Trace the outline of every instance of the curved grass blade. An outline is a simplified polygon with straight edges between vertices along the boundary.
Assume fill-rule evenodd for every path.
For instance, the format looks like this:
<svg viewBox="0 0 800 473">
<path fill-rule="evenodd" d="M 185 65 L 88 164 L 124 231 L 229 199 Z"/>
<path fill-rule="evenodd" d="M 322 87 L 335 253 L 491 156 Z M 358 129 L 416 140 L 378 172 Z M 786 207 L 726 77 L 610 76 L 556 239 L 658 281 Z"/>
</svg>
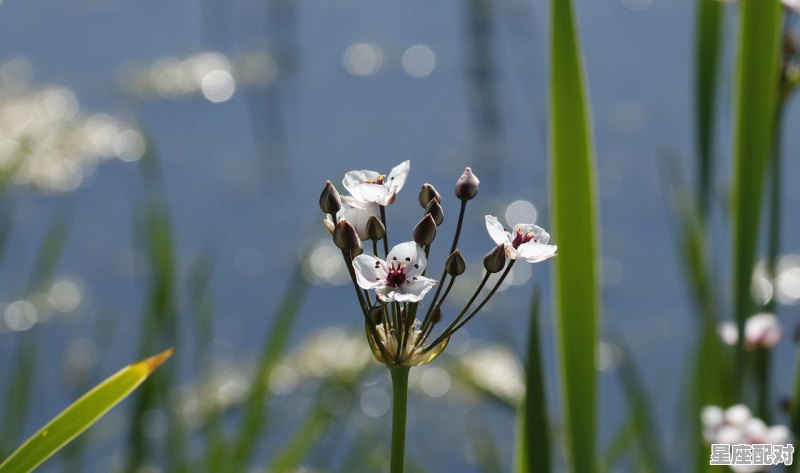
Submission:
<svg viewBox="0 0 800 473">
<path fill-rule="evenodd" d="M 598 286 L 598 265 L 595 178 L 590 129 L 580 47 L 571 0 L 553 0 L 550 5 L 550 130 L 552 193 L 555 237 L 559 245 L 559 256 L 555 259 L 554 274 L 556 328 L 558 343 L 567 461 L 570 470 L 580 473 L 593 471 L 595 464 L 597 381 L 595 361 L 600 313 Z"/>
<path fill-rule="evenodd" d="M 0 473 L 26 473 L 33 470 L 94 423 L 141 384 L 152 372 L 172 355 L 173 350 L 169 349 L 159 354 L 128 366 L 105 380 L 64 410 L 29 439 L 0 465 Z"/>
<path fill-rule="evenodd" d="M 757 250 L 765 170 L 772 150 L 778 96 L 781 19 L 782 7 L 778 0 L 741 0 L 740 5 L 740 19 L 738 35 L 738 56 L 735 74 L 736 113 L 734 136 L 734 179 L 732 193 L 732 258 L 733 308 L 739 333 L 744 333 L 745 320 L 755 308 L 750 295 L 751 281 Z M 744 377 L 744 337 L 740 337 L 736 350 L 737 382 L 741 396 Z"/>
</svg>

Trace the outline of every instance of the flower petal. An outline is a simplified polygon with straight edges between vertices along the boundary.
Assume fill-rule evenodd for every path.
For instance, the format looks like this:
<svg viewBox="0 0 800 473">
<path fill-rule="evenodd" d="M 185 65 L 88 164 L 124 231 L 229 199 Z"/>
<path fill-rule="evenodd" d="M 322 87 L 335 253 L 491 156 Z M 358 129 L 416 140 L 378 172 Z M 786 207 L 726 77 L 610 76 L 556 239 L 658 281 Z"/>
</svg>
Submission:
<svg viewBox="0 0 800 473">
<path fill-rule="evenodd" d="M 520 258 L 532 263 L 540 262 L 556 256 L 557 252 L 557 245 L 548 245 L 531 241 L 518 246 L 517 250 Z"/>
<path fill-rule="evenodd" d="M 388 269 L 385 262 L 371 255 L 362 254 L 356 257 L 353 261 L 353 265 L 355 272 L 357 282 L 359 286 L 365 289 L 376 289 L 381 286 L 385 285 L 388 272 Z"/>
<path fill-rule="evenodd" d="M 379 176 L 378 172 L 366 170 L 359 170 L 346 173 L 343 179 L 342 183 L 354 199 L 367 203 L 380 203 L 380 201 L 385 200 L 388 193 L 388 188 L 383 185 L 369 182 L 376 182 Z"/>
<path fill-rule="evenodd" d="M 423 299 L 424 297 L 436 283 L 435 280 L 425 277 L 420 276 L 415 280 L 411 279 L 407 282 L 395 288 L 385 286 L 375 289 L 381 299 L 385 300 L 401 302 L 417 302 Z"/>
<path fill-rule="evenodd" d="M 364 241 L 368 240 L 368 237 L 366 229 L 367 222 L 371 216 L 376 214 L 377 206 L 371 204 L 364 208 L 358 208 L 347 206 L 343 206 L 340 216 L 352 225 L 356 230 L 361 240 Z"/>
<path fill-rule="evenodd" d="M 415 242 L 409 241 L 394 246 L 387 256 L 387 264 L 390 265 L 393 263 L 402 265 L 406 268 L 405 273 L 409 278 L 421 275 L 426 268 L 427 262 L 423 249 Z"/>
<path fill-rule="evenodd" d="M 510 246 L 511 242 L 509 234 L 495 216 L 489 215 L 485 215 L 485 221 L 486 227 L 489 234 L 493 241 L 497 244 L 505 244 Z"/>
<path fill-rule="evenodd" d="M 401 190 L 405 183 L 410 170 L 410 161 L 406 160 L 392 169 L 387 177 L 386 182 L 390 192 L 391 193 L 395 194 Z"/>
</svg>

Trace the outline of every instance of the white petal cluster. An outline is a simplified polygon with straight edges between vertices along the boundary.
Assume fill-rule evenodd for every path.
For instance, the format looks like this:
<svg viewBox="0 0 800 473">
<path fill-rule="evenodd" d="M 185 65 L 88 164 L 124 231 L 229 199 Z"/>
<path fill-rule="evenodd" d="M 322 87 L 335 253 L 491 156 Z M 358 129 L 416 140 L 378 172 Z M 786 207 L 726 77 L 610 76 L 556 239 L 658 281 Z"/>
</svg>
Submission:
<svg viewBox="0 0 800 473">
<path fill-rule="evenodd" d="M 427 265 L 427 260 L 423 250 L 416 242 L 411 241 L 396 245 L 389 253 L 385 262 L 374 256 L 363 254 L 356 257 L 353 261 L 354 268 L 358 285 L 365 289 L 373 289 L 381 300 L 403 302 L 419 302 L 436 283 L 435 280 L 422 276 Z"/>
<path fill-rule="evenodd" d="M 783 329 L 775 315 L 770 313 L 759 313 L 748 318 L 745 323 L 745 337 L 744 344 L 746 349 L 751 350 L 761 348 L 772 348 L 779 342 L 783 334 Z M 718 325 L 717 330 L 723 342 L 729 345 L 735 345 L 738 341 L 738 332 L 736 324 L 730 321 L 726 321 Z"/>
<path fill-rule="evenodd" d="M 355 200 L 362 202 L 385 206 L 391 204 L 395 201 L 397 193 L 401 190 L 404 185 L 410 170 L 410 161 L 404 161 L 392 169 L 388 176 L 373 171 L 365 170 L 348 171 L 343 179 L 343 185 Z"/>
<path fill-rule="evenodd" d="M 705 406 L 700 413 L 704 440 L 709 444 L 762 444 L 783 445 L 792 443 L 793 437 L 788 428 L 782 425 L 768 426 L 760 419 L 753 416 L 749 408 L 741 403 L 725 409 L 715 406 Z M 734 471 L 743 473 L 759 471 L 767 467 L 747 465 L 732 465 L 731 467 Z"/>
<path fill-rule="evenodd" d="M 557 253 L 557 245 L 549 245 L 550 235 L 541 227 L 531 224 L 516 224 L 511 232 L 507 231 L 495 216 L 486 215 L 485 220 L 487 231 L 494 242 L 499 245 L 504 244 L 506 255 L 511 259 L 521 259 L 534 264 L 554 257 Z"/>
</svg>

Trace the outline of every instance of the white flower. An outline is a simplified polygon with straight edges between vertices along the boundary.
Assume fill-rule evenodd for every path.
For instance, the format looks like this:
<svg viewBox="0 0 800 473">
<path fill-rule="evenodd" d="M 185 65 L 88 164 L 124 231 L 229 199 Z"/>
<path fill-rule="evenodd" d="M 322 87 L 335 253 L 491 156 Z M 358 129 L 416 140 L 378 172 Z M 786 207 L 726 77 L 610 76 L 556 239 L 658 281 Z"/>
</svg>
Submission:
<svg viewBox="0 0 800 473">
<path fill-rule="evenodd" d="M 367 222 L 372 215 L 377 215 L 378 209 L 378 205 L 373 203 L 362 202 L 350 196 L 341 196 L 342 207 L 337 213 L 335 223 L 328 214 L 324 222 L 329 231 L 333 232 L 335 226 L 339 221 L 344 220 L 351 224 L 356 230 L 360 239 L 365 242 L 368 238 L 366 227 Z"/>
<path fill-rule="evenodd" d="M 510 234 L 500 223 L 497 218 L 491 215 L 486 215 L 485 219 L 487 231 L 496 244 L 504 244 L 506 255 L 511 259 L 523 259 L 531 263 L 540 262 L 556 256 L 557 246 L 548 244 L 550 236 L 543 228 L 530 224 L 517 224 Z"/>
<path fill-rule="evenodd" d="M 385 206 L 393 203 L 397 194 L 401 189 L 405 182 L 410 169 L 410 161 L 405 161 L 392 169 L 388 176 L 373 171 L 365 170 L 351 171 L 346 174 L 343 180 L 343 185 L 353 198 L 365 203 L 370 203 Z"/>
<path fill-rule="evenodd" d="M 358 285 L 365 289 L 374 289 L 380 299 L 385 301 L 412 302 L 420 301 L 431 288 L 436 284 L 435 280 L 422 276 L 427 264 L 426 258 L 421 247 L 412 241 L 396 245 L 389 253 L 385 261 L 370 255 L 363 254 L 356 257 L 353 262 Z"/>
<path fill-rule="evenodd" d="M 747 349 L 764 348 L 770 348 L 776 345 L 783 335 L 783 330 L 776 316 L 770 313 L 760 313 L 747 318 L 745 325 L 745 346 Z M 728 321 L 718 325 L 717 330 L 723 342 L 729 345 L 735 345 L 738 341 L 738 331 L 735 323 Z"/>
</svg>

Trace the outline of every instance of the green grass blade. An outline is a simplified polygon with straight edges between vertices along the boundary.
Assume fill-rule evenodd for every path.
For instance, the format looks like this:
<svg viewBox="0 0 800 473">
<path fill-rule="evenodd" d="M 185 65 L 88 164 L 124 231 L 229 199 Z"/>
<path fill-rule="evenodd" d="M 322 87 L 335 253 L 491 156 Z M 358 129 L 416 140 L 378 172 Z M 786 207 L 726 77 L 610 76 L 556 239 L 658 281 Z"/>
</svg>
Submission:
<svg viewBox="0 0 800 473">
<path fill-rule="evenodd" d="M 128 366 L 105 380 L 64 410 L 29 439 L 0 465 L 0 473 L 27 473 L 34 469 L 94 423 L 141 384 L 154 370 L 172 355 L 172 348 L 159 354 Z"/>
<path fill-rule="evenodd" d="M 308 285 L 303 275 L 300 265 L 298 265 L 289 283 L 288 290 L 282 301 L 273 323 L 270 327 L 256 374 L 257 378 L 253 383 L 247 399 L 239 433 L 236 442 L 233 446 L 232 471 L 240 471 L 246 467 L 252 455 L 260 434 L 267 422 L 267 413 L 265 408 L 269 395 L 269 380 L 273 369 L 280 360 L 288 345 L 289 337 L 295 322 Z"/>
<path fill-rule="evenodd" d="M 697 9 L 695 65 L 695 88 L 696 126 L 697 130 L 696 134 L 698 159 L 698 176 L 696 198 L 697 206 L 703 219 L 707 218 L 713 183 L 713 137 L 715 128 L 714 115 L 716 101 L 717 81 L 720 52 L 722 17 L 723 4 L 718 0 L 697 0 Z"/>
<path fill-rule="evenodd" d="M 738 58 L 735 74 L 735 95 L 736 111 L 734 137 L 734 179 L 732 193 L 732 258 L 733 308 L 739 333 L 743 333 L 745 319 L 754 309 L 750 293 L 752 273 L 756 258 L 765 170 L 772 148 L 778 92 L 779 52 L 782 8 L 778 0 L 742 0 L 739 4 Z M 744 380 L 744 337 L 739 337 L 737 348 L 737 373 L 740 390 Z"/>
<path fill-rule="evenodd" d="M 553 214 L 555 239 L 559 246 L 559 255 L 555 260 L 555 288 L 556 328 L 559 344 L 559 357 L 568 465 L 571 470 L 580 473 L 592 471 L 595 463 L 597 378 L 595 360 L 600 314 L 598 288 L 598 264 L 596 214 L 596 197 L 590 126 L 582 67 L 582 58 L 571 0 L 551 1 L 550 18 L 550 132 Z"/>
<path fill-rule="evenodd" d="M 547 402 L 544 389 L 545 384 L 541 358 L 541 352 L 539 332 L 539 302 L 540 294 L 538 288 L 534 292 L 528 337 L 528 352 L 525 371 L 526 394 L 518 413 L 518 427 L 516 435 L 516 445 L 515 472 L 520 473 L 547 472 L 551 471 L 550 438 L 550 433 L 547 415 Z"/>
</svg>

